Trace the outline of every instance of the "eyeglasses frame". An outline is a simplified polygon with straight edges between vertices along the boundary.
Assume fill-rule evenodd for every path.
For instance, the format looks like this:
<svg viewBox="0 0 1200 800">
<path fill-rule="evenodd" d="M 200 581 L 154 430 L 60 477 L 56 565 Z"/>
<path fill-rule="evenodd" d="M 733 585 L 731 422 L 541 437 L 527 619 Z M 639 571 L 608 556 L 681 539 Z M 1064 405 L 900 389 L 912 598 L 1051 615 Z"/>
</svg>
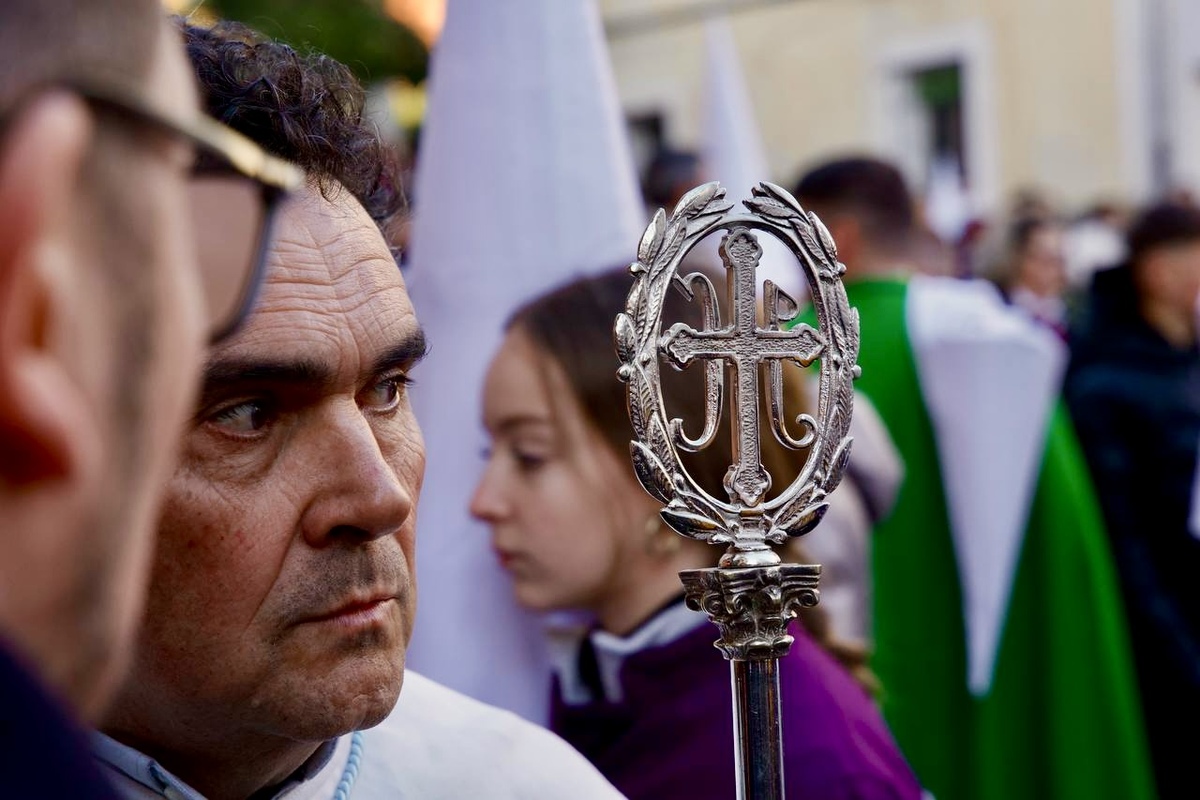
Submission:
<svg viewBox="0 0 1200 800">
<path fill-rule="evenodd" d="M 277 209 L 284 198 L 304 185 L 305 172 L 286 160 L 270 154 L 246 136 L 202 114 L 187 118 L 171 115 L 157 109 L 135 94 L 75 79 L 46 82 L 27 94 L 26 98 L 54 89 L 63 89 L 102 109 L 120 114 L 189 142 L 201 152 L 213 153 L 230 166 L 232 174 L 255 182 L 260 188 L 264 212 L 256 252 L 238 303 L 232 314 L 210 333 L 209 344 L 215 344 L 228 336 L 241 326 L 253 305 L 261 284 Z M 0 116 L 0 133 L 16 111 L 11 110 Z M 19 101 L 13 108 L 23 105 Z"/>
</svg>

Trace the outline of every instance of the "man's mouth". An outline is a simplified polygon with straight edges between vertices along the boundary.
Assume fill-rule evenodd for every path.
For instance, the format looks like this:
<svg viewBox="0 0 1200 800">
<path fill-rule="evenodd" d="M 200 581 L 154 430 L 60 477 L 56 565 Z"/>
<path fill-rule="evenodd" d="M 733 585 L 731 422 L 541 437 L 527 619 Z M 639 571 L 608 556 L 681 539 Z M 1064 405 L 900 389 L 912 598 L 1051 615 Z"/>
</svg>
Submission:
<svg viewBox="0 0 1200 800">
<path fill-rule="evenodd" d="M 302 623 L 330 624 L 345 628 L 354 629 L 380 624 L 387 620 L 397 602 L 397 596 L 393 593 L 377 593 L 369 595 L 356 595 L 348 598 L 331 609 L 303 619 Z"/>
</svg>

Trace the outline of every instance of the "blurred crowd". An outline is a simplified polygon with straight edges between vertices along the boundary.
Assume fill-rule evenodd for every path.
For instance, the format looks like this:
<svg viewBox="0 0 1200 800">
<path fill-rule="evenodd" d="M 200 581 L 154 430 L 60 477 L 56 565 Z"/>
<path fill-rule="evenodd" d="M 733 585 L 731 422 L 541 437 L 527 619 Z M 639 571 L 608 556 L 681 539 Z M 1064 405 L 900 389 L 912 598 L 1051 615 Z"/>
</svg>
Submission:
<svg viewBox="0 0 1200 800">
<path fill-rule="evenodd" d="M 936 524 L 930 511 L 944 494 L 969 638 L 973 584 L 987 584 L 1001 571 L 968 573 L 970 543 L 997 534 L 984 518 L 989 500 L 979 484 L 995 486 L 1022 480 L 1007 470 L 1002 438 L 1032 436 L 1041 471 L 1033 498 L 1009 497 L 1030 517 L 1018 561 L 1024 564 L 1034 547 L 1039 506 L 1059 505 L 1058 531 L 1043 535 L 1066 542 L 1097 519 L 1089 542 L 1051 568 L 1059 575 L 1039 590 L 1042 602 L 1065 610 L 1071 603 L 1053 597 L 1051 583 L 1068 584 L 1086 560 L 1082 552 L 1102 549 L 1078 614 L 1099 618 L 1097 580 L 1120 596 L 1112 620 L 1127 631 L 1155 777 L 1162 797 L 1186 796 L 1191 790 L 1189 748 L 1173 727 L 1200 712 L 1200 595 L 1193 586 L 1200 569 L 1200 497 L 1194 482 L 1200 437 L 1200 351 L 1196 342 L 1200 294 L 1200 210 L 1191 194 L 1180 189 L 1132 206 L 1102 199 L 1079 211 L 1057 205 L 1052 187 L 1020 190 L 995 215 L 970 219 L 952 238 L 937 234 L 897 166 L 870 156 L 852 156 L 816 164 L 790 187 L 802 204 L 825 220 L 840 248 L 850 294 L 862 317 L 864 378 L 858 381 L 866 397 L 881 408 L 907 473 L 896 509 L 874 524 L 875 662 L 886 686 L 899 695 L 910 690 L 893 654 L 901 649 L 888 636 L 887 604 L 925 601 L 925 608 L 956 606 L 954 594 L 926 595 L 908 585 L 897 593 L 885 574 L 888 560 L 930 555 L 916 530 Z M 650 162 L 642 181 L 648 206 L 671 208 L 684 190 L 702 180 L 702 157 L 687 150 L 662 150 Z M 948 685 L 934 681 L 940 687 L 919 710 L 890 707 L 889 721 L 925 780 L 940 769 L 938 756 L 919 743 Z M 875 382 L 875 372 L 907 357 L 916 359 L 917 404 L 929 414 L 895 408 L 892 397 L 904 393 L 904 379 L 888 371 L 888 386 Z M 903 322 L 892 325 L 878 293 L 905 283 Z M 1042 335 L 1033 348 L 1004 351 L 1013 319 Z M 928 478 L 943 485 L 931 489 L 922 519 L 904 520 L 906 504 Z M 920 308 L 939 320 L 941 342 L 921 344 Z M 955 580 L 924 561 L 910 565 L 913 573 L 945 587 Z M 933 653 L 954 635 L 958 623 L 951 621 L 917 649 Z M 1083 455 L 1078 473 L 1057 482 L 1047 476 L 1076 453 Z M 929 424 L 937 456 L 927 459 L 911 430 Z M 916 302 L 922 275 L 943 281 L 933 302 Z M 969 309 L 952 287 L 991 295 L 992 304 Z M 939 383 L 935 359 L 962 357 L 957 373 Z M 956 501 L 956 477 L 974 468 L 976 485 Z M 1005 637 L 1016 627 L 1017 604 L 1009 607 Z M 909 337 L 908 349 L 880 339 L 880 325 L 894 341 Z M 932 780 L 945 792 L 955 781 L 947 774 Z M 1125 633 L 1119 630 L 1107 646 L 1124 647 Z M 1060 411 L 1024 412 L 1029 402 Z M 950 794 L 982 795 L 959 784 Z M 997 440 L 977 435 L 987 427 L 999 432 Z M 955 746 L 934 736 L 938 750 Z M 953 728 L 949 710 L 939 725 Z M 838 564 L 828 577 L 838 582 Z"/>
</svg>

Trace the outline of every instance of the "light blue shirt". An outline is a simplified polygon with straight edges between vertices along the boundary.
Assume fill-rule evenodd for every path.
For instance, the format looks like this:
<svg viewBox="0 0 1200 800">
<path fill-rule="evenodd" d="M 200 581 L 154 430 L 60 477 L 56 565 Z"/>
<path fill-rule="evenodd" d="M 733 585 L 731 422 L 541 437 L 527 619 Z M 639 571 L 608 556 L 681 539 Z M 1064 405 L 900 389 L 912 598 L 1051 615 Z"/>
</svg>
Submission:
<svg viewBox="0 0 1200 800">
<path fill-rule="evenodd" d="M 100 732 L 92 732 L 93 752 L 124 796 L 131 799 L 160 798 L 167 800 L 207 800 L 202 795 L 150 757 Z M 350 735 L 324 743 L 273 795 L 271 800 L 308 797 L 312 794 L 302 785 L 307 783 L 324 784 L 328 781 L 317 780 L 324 773 L 332 773 L 335 763 L 346 768 L 350 751 Z M 323 794 L 328 798 L 335 794 Z"/>
</svg>

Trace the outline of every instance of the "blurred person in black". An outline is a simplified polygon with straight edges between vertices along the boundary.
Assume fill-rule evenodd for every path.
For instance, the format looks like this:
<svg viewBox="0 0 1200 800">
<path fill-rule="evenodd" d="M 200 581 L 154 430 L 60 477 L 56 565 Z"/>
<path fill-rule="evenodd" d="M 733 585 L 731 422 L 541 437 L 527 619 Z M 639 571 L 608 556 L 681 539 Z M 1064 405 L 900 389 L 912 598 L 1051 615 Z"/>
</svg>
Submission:
<svg viewBox="0 0 1200 800">
<path fill-rule="evenodd" d="M 1200 712 L 1200 594 L 1195 587 L 1200 571 L 1200 540 L 1190 532 L 1188 523 L 1200 430 L 1200 353 L 1196 340 L 1196 301 L 1200 288 L 1200 209 L 1167 202 L 1145 210 L 1132 224 L 1128 234 L 1129 259 L 1119 266 L 1095 273 L 1085 312 L 1071 338 L 1071 360 L 1066 383 L 1066 397 L 1098 489 L 1121 578 L 1159 788 L 1163 799 L 1195 797 L 1194 738 L 1178 733 L 1190 729 Z"/>
<path fill-rule="evenodd" d="M 274 166 L 294 177 L 289 166 L 264 158 L 257 147 L 201 117 L 183 51 L 157 0 L 8 0 L 0 6 L 0 278 L 0 521 L 5 550 L 0 562 L 0 791 L 3 797 L 111 798 L 76 725 L 97 719 L 124 670 L 144 596 L 153 525 L 199 373 L 202 346 L 234 329 L 253 295 L 256 241 L 265 233 L 267 199 L 230 162 Z M 189 222 L 200 207 L 201 184 L 223 198 L 218 207 L 243 219 L 262 218 L 240 254 L 230 244 L 217 270 L 195 250 Z M 251 206 L 228 202 L 222 188 L 253 186 Z M 203 150 L 210 152 L 208 181 L 191 170 Z"/>
</svg>

